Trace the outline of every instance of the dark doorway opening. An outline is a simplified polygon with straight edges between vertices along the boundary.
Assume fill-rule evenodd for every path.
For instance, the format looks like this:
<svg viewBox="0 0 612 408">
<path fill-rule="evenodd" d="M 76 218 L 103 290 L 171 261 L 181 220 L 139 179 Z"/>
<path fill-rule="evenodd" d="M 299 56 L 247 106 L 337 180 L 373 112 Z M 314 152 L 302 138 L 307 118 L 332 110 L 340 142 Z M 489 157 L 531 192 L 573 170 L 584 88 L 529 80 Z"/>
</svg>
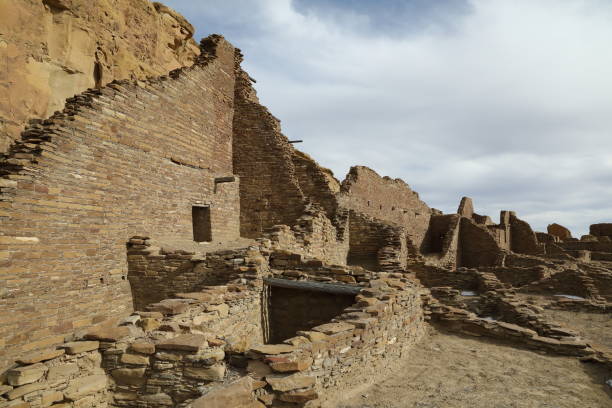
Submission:
<svg viewBox="0 0 612 408">
<path fill-rule="evenodd" d="M 309 330 L 313 327 L 330 322 L 335 317 L 342 314 L 344 310 L 355 303 L 355 294 L 346 294 L 330 293 L 312 290 L 308 290 L 270 286 L 268 302 L 269 332 L 268 344 L 278 344 L 287 339 L 295 336 L 298 331 Z"/>
<path fill-rule="evenodd" d="M 194 241 L 199 242 L 208 242 L 212 241 L 212 228 L 211 221 L 210 206 L 192 206 L 192 213 L 193 231 Z"/>
</svg>

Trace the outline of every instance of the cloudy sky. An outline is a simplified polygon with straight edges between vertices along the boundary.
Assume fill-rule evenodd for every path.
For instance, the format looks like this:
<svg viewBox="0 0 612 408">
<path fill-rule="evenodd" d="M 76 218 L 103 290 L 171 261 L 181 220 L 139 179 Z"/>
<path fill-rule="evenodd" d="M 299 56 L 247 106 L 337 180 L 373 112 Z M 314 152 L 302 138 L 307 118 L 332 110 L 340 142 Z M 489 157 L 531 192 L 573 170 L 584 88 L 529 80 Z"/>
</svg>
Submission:
<svg viewBox="0 0 612 408">
<path fill-rule="evenodd" d="M 558 222 L 570 228 L 576 236 L 588 232 L 588 224 L 612 220 L 612 1 L 604 0 L 168 0 L 163 2 L 186 16 L 197 29 L 196 38 L 220 32 L 245 54 L 244 66 L 255 79 L 260 100 L 282 121 L 284 133 L 292 139 L 305 139 L 298 147 L 312 155 L 342 180 L 351 164 L 367 165 L 383 175 L 402 178 L 431 206 L 454 213 L 462 195 L 473 197 L 477 212 L 497 218 L 500 209 L 514 210 L 539 230 L 545 230 L 547 223 Z"/>
</svg>

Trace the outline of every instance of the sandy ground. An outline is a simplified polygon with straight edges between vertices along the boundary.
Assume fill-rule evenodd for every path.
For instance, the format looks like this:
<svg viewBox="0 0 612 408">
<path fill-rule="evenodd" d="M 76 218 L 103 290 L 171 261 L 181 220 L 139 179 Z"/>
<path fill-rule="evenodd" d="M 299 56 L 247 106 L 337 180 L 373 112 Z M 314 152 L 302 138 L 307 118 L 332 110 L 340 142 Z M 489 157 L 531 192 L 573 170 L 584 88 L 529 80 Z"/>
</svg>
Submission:
<svg viewBox="0 0 612 408">
<path fill-rule="evenodd" d="M 411 353 L 409 357 L 392 368 L 372 386 L 364 386 L 351 394 L 342 396 L 336 408 L 546 408 L 612 408 L 612 394 L 605 385 L 606 374 L 600 367 L 579 362 L 576 358 L 553 356 L 515 348 L 501 344 L 469 337 L 461 337 L 432 330 L 431 335 L 423 340 Z"/>
</svg>

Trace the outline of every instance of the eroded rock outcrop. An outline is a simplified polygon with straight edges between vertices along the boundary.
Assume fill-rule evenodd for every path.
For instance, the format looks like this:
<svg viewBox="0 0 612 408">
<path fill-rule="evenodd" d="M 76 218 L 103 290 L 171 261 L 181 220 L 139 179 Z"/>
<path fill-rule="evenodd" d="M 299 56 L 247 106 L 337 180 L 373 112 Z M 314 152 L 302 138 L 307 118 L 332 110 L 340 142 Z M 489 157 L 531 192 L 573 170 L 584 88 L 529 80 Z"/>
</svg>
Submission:
<svg viewBox="0 0 612 408">
<path fill-rule="evenodd" d="M 87 89 L 102 86 L 115 79 L 138 79 L 165 74 L 169 71 L 192 63 L 200 50 L 193 39 L 194 29 L 182 16 L 163 5 L 145 0 L 100 1 L 70 0 L 3 0 L 0 4 L 0 121 L 0 152 L 5 152 L 12 141 L 17 139 L 28 119 L 45 118 L 63 107 L 66 99 Z"/>
</svg>

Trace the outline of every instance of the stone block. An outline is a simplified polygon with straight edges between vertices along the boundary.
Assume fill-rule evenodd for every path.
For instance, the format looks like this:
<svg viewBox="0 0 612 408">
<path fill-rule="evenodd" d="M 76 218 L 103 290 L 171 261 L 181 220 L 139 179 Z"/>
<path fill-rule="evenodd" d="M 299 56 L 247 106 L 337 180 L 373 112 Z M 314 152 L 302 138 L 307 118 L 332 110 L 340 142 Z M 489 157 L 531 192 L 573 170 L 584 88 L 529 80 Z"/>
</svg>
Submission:
<svg viewBox="0 0 612 408">
<path fill-rule="evenodd" d="M 38 383 L 33 383 L 25 385 L 15 388 L 7 393 L 6 395 L 9 400 L 13 400 L 21 397 L 25 395 L 39 390 L 48 388 L 50 384 L 42 383 Z"/>
<path fill-rule="evenodd" d="M 157 329 L 160 327 L 161 323 L 160 319 L 144 317 L 138 322 L 138 325 L 146 332 L 152 331 Z"/>
<path fill-rule="evenodd" d="M 70 381 L 67 388 L 64 391 L 64 396 L 71 401 L 76 401 L 81 399 L 86 396 L 105 390 L 107 385 L 107 379 L 106 375 L 89 375 L 91 376 L 80 377 Z"/>
<path fill-rule="evenodd" d="M 53 403 L 63 401 L 64 397 L 63 393 L 58 391 L 50 391 L 52 392 L 47 392 L 42 394 L 41 399 L 41 404 L 43 407 L 47 407 L 53 404 Z"/>
<path fill-rule="evenodd" d="M 267 364 L 259 360 L 249 360 L 247 366 L 247 371 L 252 378 L 256 379 L 260 379 L 272 373 L 271 367 Z"/>
<path fill-rule="evenodd" d="M 177 350 L 193 352 L 198 352 L 202 349 L 208 346 L 205 336 L 197 334 L 183 334 L 185 335 L 180 335 L 172 339 L 168 339 L 156 344 L 156 350 Z"/>
<path fill-rule="evenodd" d="M 75 363 L 67 363 L 56 366 L 50 367 L 46 378 L 50 381 L 54 381 L 65 378 L 69 377 L 79 372 L 79 366 Z"/>
<path fill-rule="evenodd" d="M 171 397 L 164 393 L 155 393 L 157 394 L 144 395 L 138 399 L 147 404 L 147 406 L 159 407 L 166 406 L 171 407 L 175 406 L 173 401 Z"/>
<path fill-rule="evenodd" d="M 270 375 L 265 377 L 266 382 L 276 391 L 285 392 L 298 389 L 311 387 L 315 385 L 315 379 L 316 378 L 300 374 L 295 374 L 291 375 Z"/>
<path fill-rule="evenodd" d="M 0 396 L 5 394 L 12 390 L 13 388 L 12 386 L 4 384 L 0 384 Z"/>
<path fill-rule="evenodd" d="M 148 365 L 150 364 L 149 357 L 136 354 L 130 354 L 126 353 L 121 356 L 120 361 L 122 363 L 133 365 Z"/>
<path fill-rule="evenodd" d="M 118 327 L 104 327 L 96 328 L 88 332 L 84 337 L 85 339 L 90 340 L 95 340 L 107 342 L 116 342 L 126 337 L 130 336 L 130 328 L 123 326 Z"/>
<path fill-rule="evenodd" d="M 12 369 L 7 372 L 7 379 L 9 384 L 13 386 L 19 386 L 27 384 L 32 383 L 42 378 L 47 370 L 46 366 L 40 363 L 31 365 L 25 366 Z"/>
<path fill-rule="evenodd" d="M 53 359 L 62 355 L 66 352 L 64 349 L 51 349 L 25 355 L 16 360 L 19 364 L 27 365 L 28 364 L 32 364 Z"/>
<path fill-rule="evenodd" d="M 252 395 L 252 379 L 249 377 L 245 377 L 232 384 L 214 389 L 192 403 L 192 408 L 266 408 L 263 404 L 255 400 Z"/>
<path fill-rule="evenodd" d="M 269 355 L 273 355 L 285 353 L 289 353 L 295 350 L 295 346 L 286 344 L 269 344 L 265 345 L 259 345 L 251 347 L 250 351 L 255 353 Z"/>
<path fill-rule="evenodd" d="M 151 343 L 141 342 L 135 342 L 130 345 L 130 350 L 137 353 L 145 354 L 149 355 L 155 353 L 155 345 Z"/>
<path fill-rule="evenodd" d="M 145 376 L 146 368 L 121 368 L 119 369 L 112 370 L 111 375 L 115 381 L 119 384 L 124 385 L 142 385 L 147 380 L 143 377 Z"/>
<path fill-rule="evenodd" d="M 315 400 L 319 397 L 315 390 L 311 389 L 312 390 L 298 391 L 294 391 L 283 393 L 279 396 L 279 399 L 286 402 L 303 404 L 309 401 Z"/>
<path fill-rule="evenodd" d="M 209 367 L 185 367 L 184 371 L 184 375 L 187 377 L 193 378 L 201 380 L 212 381 L 223 381 L 225 374 L 226 368 L 224 364 L 219 364 Z"/>
<path fill-rule="evenodd" d="M 290 359 L 278 359 L 281 361 L 271 361 L 269 364 L 272 369 L 276 372 L 290 372 L 303 371 L 309 369 L 313 362 L 313 359 L 310 357 L 297 357 Z"/>
</svg>

